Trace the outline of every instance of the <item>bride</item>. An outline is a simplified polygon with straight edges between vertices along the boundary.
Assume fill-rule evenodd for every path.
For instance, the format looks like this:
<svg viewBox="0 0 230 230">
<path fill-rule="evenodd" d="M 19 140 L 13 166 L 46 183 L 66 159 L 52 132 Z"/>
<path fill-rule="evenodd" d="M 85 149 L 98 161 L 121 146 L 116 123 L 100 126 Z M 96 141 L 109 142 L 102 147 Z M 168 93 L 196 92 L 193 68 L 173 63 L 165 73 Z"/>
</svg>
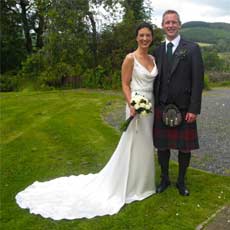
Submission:
<svg viewBox="0 0 230 230">
<path fill-rule="evenodd" d="M 154 80 L 158 72 L 156 67 L 154 58 L 147 53 L 153 39 L 153 31 L 151 25 L 144 22 L 137 27 L 136 34 L 137 48 L 134 52 L 127 55 L 122 64 L 122 87 L 125 98 L 127 102 L 126 109 L 126 117 L 134 116 L 134 118 L 126 130 L 122 135 L 116 149 L 108 162 L 103 169 L 96 174 L 81 175 L 57 178 L 46 182 L 35 182 L 16 195 L 16 202 L 22 208 L 29 209 L 31 214 L 39 214 L 45 218 L 51 218 L 55 220 L 65 219 L 92 218 L 96 216 L 108 215 L 112 215 L 118 212 L 124 204 L 143 199 L 155 193 L 155 180 L 154 151 L 152 137 L 153 116 L 152 112 L 145 116 L 138 115 L 130 102 L 132 95 L 138 93 L 153 103 L 153 86 Z"/>
</svg>

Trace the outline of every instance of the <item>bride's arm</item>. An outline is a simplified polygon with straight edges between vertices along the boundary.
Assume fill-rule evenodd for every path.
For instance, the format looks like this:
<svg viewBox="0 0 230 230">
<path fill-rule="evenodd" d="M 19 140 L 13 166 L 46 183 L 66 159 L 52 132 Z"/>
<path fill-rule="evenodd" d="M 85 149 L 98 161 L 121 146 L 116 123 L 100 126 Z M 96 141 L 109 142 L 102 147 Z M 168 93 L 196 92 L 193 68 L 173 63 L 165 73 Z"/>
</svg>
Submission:
<svg viewBox="0 0 230 230">
<path fill-rule="evenodd" d="M 125 58 L 122 65 L 121 76 L 122 74 L 122 87 L 123 93 L 128 104 L 130 109 L 130 115 L 133 116 L 135 115 L 135 109 L 130 105 L 131 95 L 130 83 L 131 83 L 133 68 L 134 62 L 134 58 L 132 54 L 128 54 Z"/>
</svg>

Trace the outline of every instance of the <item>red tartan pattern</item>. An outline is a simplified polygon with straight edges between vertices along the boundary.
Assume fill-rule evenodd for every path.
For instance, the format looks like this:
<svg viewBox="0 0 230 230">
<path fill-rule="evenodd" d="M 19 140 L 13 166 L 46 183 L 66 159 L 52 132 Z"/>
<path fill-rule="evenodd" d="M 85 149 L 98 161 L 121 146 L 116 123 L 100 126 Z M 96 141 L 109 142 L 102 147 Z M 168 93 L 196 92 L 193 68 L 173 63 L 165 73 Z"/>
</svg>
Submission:
<svg viewBox="0 0 230 230">
<path fill-rule="evenodd" d="M 183 121 L 181 125 L 175 128 L 170 128 L 165 126 L 162 121 L 161 116 L 162 118 L 162 111 L 161 107 L 157 107 L 154 112 L 155 114 L 154 119 L 153 136 L 154 146 L 158 149 L 177 149 L 185 151 L 189 151 L 191 150 L 198 149 L 199 147 L 197 128 L 196 122 L 190 123 L 190 124 L 185 121 Z M 184 113 L 182 113 L 184 119 L 185 115 L 185 111 Z"/>
</svg>

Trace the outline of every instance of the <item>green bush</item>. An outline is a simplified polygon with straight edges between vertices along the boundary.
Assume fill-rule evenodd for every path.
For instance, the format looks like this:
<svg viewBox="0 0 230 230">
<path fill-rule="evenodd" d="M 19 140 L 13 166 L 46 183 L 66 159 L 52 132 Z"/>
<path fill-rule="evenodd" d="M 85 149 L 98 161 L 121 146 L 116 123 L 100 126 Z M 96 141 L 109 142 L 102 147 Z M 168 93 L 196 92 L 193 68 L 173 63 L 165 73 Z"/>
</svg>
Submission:
<svg viewBox="0 0 230 230">
<path fill-rule="evenodd" d="M 78 63 L 74 65 L 65 61 L 59 61 L 56 63 L 49 63 L 44 54 L 45 51 L 41 51 L 28 57 L 26 61 L 23 63 L 22 68 L 18 75 L 22 82 L 23 88 L 27 88 L 38 89 L 44 89 L 44 90 L 56 88 L 78 88 L 82 87 L 89 88 L 112 89 L 118 89 L 121 87 L 120 72 L 121 71 L 111 70 L 111 66 L 104 65 L 107 67 L 99 65 L 95 68 L 88 68 L 83 66 Z"/>
<path fill-rule="evenodd" d="M 210 77 L 206 74 L 205 73 L 204 80 L 204 89 L 206 90 L 210 90 L 211 88 L 209 78 Z"/>
<path fill-rule="evenodd" d="M 94 88 L 93 70 L 91 69 L 87 69 L 83 72 L 82 77 L 82 87 L 85 88 Z"/>
<path fill-rule="evenodd" d="M 120 89 L 121 87 L 121 72 L 120 71 L 116 71 L 112 73 L 112 83 L 111 88 L 114 89 Z"/>
<path fill-rule="evenodd" d="M 0 91 L 2 92 L 17 91 L 19 88 L 19 82 L 18 78 L 16 74 L 12 72 L 7 72 L 3 74 L 1 74 L 0 79 Z"/>
<path fill-rule="evenodd" d="M 86 70 L 83 75 L 83 86 L 88 88 L 92 88 L 111 89 L 120 89 L 121 87 L 121 75 L 120 71 L 109 71 L 103 67 L 99 65 L 95 70 L 91 69 Z"/>
<path fill-rule="evenodd" d="M 57 63 L 55 66 L 51 66 L 49 67 L 44 71 L 43 71 L 39 77 L 39 81 L 41 86 L 44 87 L 61 87 L 61 83 L 62 77 L 71 75 L 72 74 L 72 70 L 71 66 L 63 62 L 59 62 L 61 63 Z"/>
<path fill-rule="evenodd" d="M 58 88 L 62 86 L 62 79 L 66 76 L 72 76 L 74 73 L 73 68 L 69 65 L 63 62 L 59 62 L 54 66 L 47 67 L 45 71 L 42 72 L 39 77 L 39 84 L 41 87 L 42 88 Z"/>
<path fill-rule="evenodd" d="M 24 79 L 29 80 L 37 80 L 38 77 L 45 67 L 44 61 L 45 63 L 44 56 L 44 55 L 42 51 L 40 51 L 38 52 L 27 57 L 27 58 L 22 64 L 22 68 L 20 72 L 19 73 Z"/>
<path fill-rule="evenodd" d="M 24 80 L 23 84 L 25 89 L 28 85 L 32 86 L 32 88 L 37 89 L 49 89 L 60 88 L 62 87 L 63 79 L 70 77 L 78 77 L 81 75 L 82 69 L 77 63 L 75 66 L 73 66 L 65 62 L 59 62 L 55 64 L 49 65 L 42 55 L 42 53 L 38 53 L 33 55 L 27 58 L 27 59 L 23 64 L 22 70 L 19 73 L 20 78 Z"/>
<path fill-rule="evenodd" d="M 211 82 L 211 87 L 230 87 L 230 81 L 223 81 L 221 82 Z"/>
<path fill-rule="evenodd" d="M 97 66 L 95 70 L 93 69 L 87 69 L 82 75 L 82 79 L 83 87 L 90 88 L 97 88 L 106 89 L 111 88 L 112 79 L 108 76 L 111 76 L 106 72 L 108 72 L 105 68 L 99 65 L 100 66 Z"/>
<path fill-rule="evenodd" d="M 94 80 L 93 78 L 94 86 L 97 88 L 104 88 L 102 89 L 106 88 L 106 86 L 110 84 L 110 79 L 106 76 L 108 76 L 106 72 L 107 72 L 105 68 L 99 65 L 98 65 L 95 70 L 94 73 Z"/>
</svg>

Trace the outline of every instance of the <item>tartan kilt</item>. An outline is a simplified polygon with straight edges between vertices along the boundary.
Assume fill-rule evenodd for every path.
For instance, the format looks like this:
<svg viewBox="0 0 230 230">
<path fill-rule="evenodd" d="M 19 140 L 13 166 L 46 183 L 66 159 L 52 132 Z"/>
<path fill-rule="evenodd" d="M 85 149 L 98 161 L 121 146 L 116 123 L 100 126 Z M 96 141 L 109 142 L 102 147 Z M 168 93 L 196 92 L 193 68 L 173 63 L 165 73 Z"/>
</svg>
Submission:
<svg viewBox="0 0 230 230">
<path fill-rule="evenodd" d="M 153 137 L 154 146 L 158 149 L 177 149 L 187 151 L 193 150 L 199 148 L 198 135 L 197 130 L 197 126 L 196 121 L 192 123 L 188 123 L 184 120 L 186 112 L 187 111 L 182 111 L 182 113 L 183 119 L 182 124 L 177 127 L 173 128 L 166 127 L 162 121 L 162 116 L 163 106 L 157 106 L 156 108 L 155 106 L 154 116 Z"/>
</svg>

